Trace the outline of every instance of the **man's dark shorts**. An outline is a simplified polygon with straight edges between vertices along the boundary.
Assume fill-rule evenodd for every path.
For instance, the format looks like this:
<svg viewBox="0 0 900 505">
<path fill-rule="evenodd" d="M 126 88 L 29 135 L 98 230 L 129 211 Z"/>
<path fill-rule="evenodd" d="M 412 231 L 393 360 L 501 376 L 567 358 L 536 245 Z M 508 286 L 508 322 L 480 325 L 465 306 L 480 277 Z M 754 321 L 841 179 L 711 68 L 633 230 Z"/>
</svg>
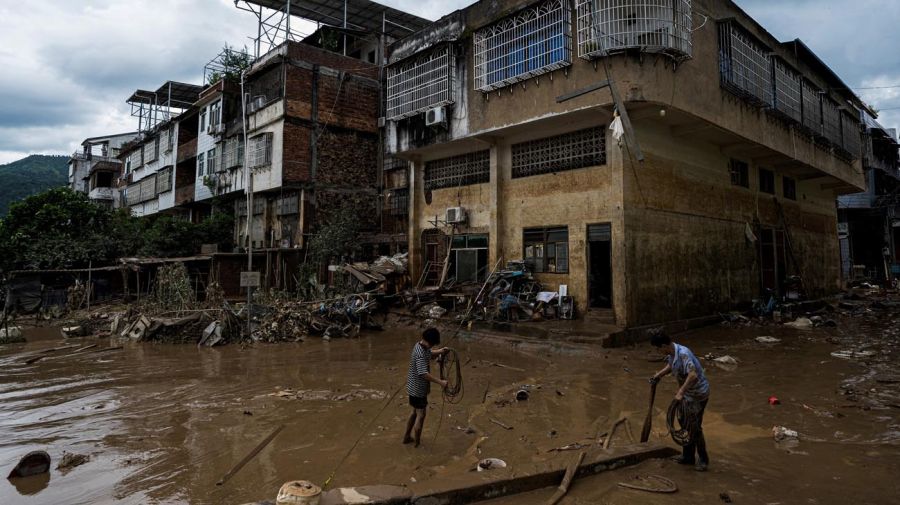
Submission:
<svg viewBox="0 0 900 505">
<path fill-rule="evenodd" d="M 409 396 L 409 404 L 415 409 L 426 409 L 428 402 L 426 397 L 421 397 Z"/>
</svg>

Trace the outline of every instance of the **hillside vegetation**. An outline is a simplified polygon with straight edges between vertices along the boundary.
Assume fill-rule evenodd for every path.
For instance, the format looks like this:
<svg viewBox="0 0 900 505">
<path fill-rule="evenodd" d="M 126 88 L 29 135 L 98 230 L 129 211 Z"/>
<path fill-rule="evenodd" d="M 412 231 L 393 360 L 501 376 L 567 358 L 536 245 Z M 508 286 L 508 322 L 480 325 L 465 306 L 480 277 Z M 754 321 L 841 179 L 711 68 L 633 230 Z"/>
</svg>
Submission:
<svg viewBox="0 0 900 505">
<path fill-rule="evenodd" d="M 68 156 L 32 155 L 23 159 L 0 166 L 0 217 L 5 216 L 8 212 L 11 203 L 22 200 L 27 197 L 53 188 L 68 185 Z"/>
</svg>

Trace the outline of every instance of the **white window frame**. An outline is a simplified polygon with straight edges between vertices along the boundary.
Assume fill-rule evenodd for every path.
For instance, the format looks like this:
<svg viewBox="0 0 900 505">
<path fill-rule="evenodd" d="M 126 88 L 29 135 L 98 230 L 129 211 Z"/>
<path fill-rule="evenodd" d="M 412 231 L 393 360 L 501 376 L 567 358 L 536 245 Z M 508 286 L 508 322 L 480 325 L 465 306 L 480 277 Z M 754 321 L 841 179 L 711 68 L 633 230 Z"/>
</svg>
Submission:
<svg viewBox="0 0 900 505">
<path fill-rule="evenodd" d="M 205 174 L 205 153 L 200 152 L 197 156 L 197 179 L 202 179 Z"/>
</svg>

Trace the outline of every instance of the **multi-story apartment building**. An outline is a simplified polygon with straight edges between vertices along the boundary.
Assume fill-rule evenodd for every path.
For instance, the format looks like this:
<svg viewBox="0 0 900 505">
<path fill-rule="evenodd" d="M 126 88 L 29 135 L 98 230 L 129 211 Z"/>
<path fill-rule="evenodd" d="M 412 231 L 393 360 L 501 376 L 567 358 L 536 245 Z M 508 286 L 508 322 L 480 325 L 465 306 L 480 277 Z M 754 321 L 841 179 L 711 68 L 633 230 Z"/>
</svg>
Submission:
<svg viewBox="0 0 900 505">
<path fill-rule="evenodd" d="M 841 251 L 842 272 L 845 280 L 867 280 L 879 282 L 890 281 L 900 276 L 900 195 L 900 175 L 898 161 L 900 151 L 895 130 L 884 128 L 868 111 L 862 111 L 861 119 L 864 128 L 862 161 L 866 179 L 866 191 L 838 197 L 838 229 Z"/>
<path fill-rule="evenodd" d="M 768 290 L 781 291 L 788 276 L 799 275 L 810 297 L 836 290 L 841 282 L 835 195 L 859 191 L 866 186 L 860 160 L 860 99 L 800 40 L 780 42 L 730 0 L 638 0 L 627 2 L 580 0 L 481 0 L 392 45 L 387 56 L 386 155 L 409 160 L 409 231 L 411 272 L 423 272 L 429 261 L 441 262 L 450 247 L 450 273 L 458 282 L 480 280 L 498 260 L 524 260 L 547 289 L 566 286 L 579 311 L 595 310 L 629 327 L 708 315 L 752 300 Z"/>
<path fill-rule="evenodd" d="M 122 164 L 118 157 L 122 146 L 137 137 L 137 132 L 132 132 L 100 137 L 94 137 L 86 139 L 82 142 L 82 150 L 73 154 L 69 161 L 68 183 L 72 190 L 87 194 L 89 198 L 99 204 L 114 207 L 118 207 L 118 201 L 116 187 L 118 178 L 122 169 Z"/>
<path fill-rule="evenodd" d="M 177 168 L 180 148 L 184 147 L 180 142 L 182 123 L 179 118 L 199 97 L 201 86 L 168 81 L 155 92 L 138 90 L 126 101 L 134 108 L 136 104 L 141 104 L 138 115 L 141 132 L 133 141 L 123 146 L 119 154 L 124 166 L 120 183 L 122 204 L 130 209 L 134 216 L 145 216 L 162 212 L 175 213 Z"/>
<path fill-rule="evenodd" d="M 257 60 L 247 72 L 247 87 L 250 98 L 247 121 L 247 156 L 255 198 L 253 208 L 248 212 L 245 199 L 236 201 L 237 238 L 240 245 L 247 245 L 251 241 L 254 248 L 286 248 L 303 247 L 305 237 L 312 231 L 317 220 L 327 218 L 336 208 L 351 206 L 368 229 L 373 229 L 378 194 L 376 183 L 378 140 L 378 100 L 380 89 L 377 66 L 303 43 L 290 41 L 277 47 Z"/>
</svg>

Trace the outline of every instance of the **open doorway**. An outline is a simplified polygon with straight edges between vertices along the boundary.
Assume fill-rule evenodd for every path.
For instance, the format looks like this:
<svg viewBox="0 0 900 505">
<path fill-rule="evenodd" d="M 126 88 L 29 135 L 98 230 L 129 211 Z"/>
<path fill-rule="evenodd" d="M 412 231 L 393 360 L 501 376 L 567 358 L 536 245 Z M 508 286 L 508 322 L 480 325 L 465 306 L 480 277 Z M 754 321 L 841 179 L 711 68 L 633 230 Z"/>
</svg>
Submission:
<svg viewBox="0 0 900 505">
<path fill-rule="evenodd" d="M 612 308 L 612 276 L 611 253 L 611 224 L 605 224 L 598 224 L 588 225 L 587 235 L 588 249 L 588 278 L 589 304 L 590 308 L 596 308 L 607 309 Z"/>
</svg>

